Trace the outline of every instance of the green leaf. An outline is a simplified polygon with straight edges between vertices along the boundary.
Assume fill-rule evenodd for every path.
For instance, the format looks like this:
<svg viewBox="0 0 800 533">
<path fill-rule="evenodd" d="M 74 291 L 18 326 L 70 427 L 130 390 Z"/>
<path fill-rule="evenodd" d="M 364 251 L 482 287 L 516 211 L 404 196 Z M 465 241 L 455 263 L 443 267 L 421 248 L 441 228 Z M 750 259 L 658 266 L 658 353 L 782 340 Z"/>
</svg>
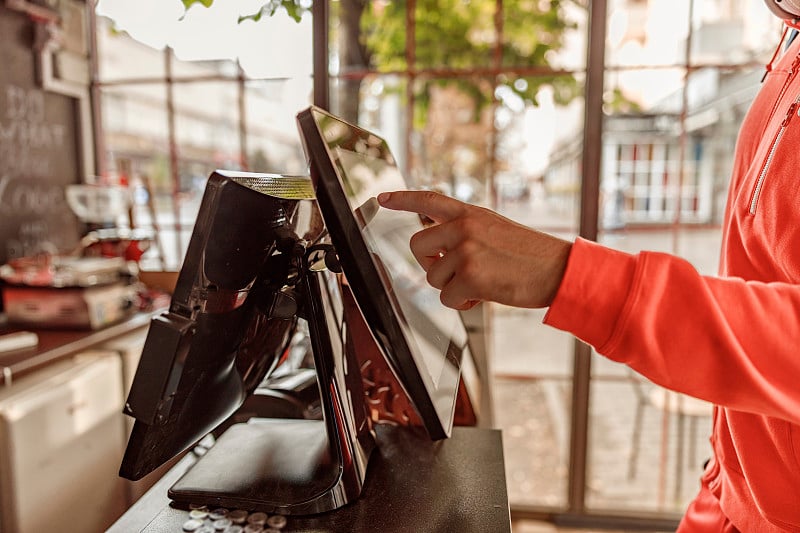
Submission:
<svg viewBox="0 0 800 533">
<path fill-rule="evenodd" d="M 205 7 L 208 8 L 213 4 L 214 0 L 182 0 L 182 2 L 186 10 L 187 10 L 195 4 L 200 4 Z"/>
<path fill-rule="evenodd" d="M 283 0 L 282 4 L 286 10 L 289 16 L 299 23 L 302 19 L 302 15 L 305 10 L 303 7 L 297 4 L 290 0 Z"/>
<path fill-rule="evenodd" d="M 241 23 L 246 20 L 251 20 L 255 22 L 257 22 L 261 19 L 263 11 L 263 7 L 262 10 L 261 10 L 256 13 L 248 15 L 242 15 L 238 17 L 238 23 Z"/>
<path fill-rule="evenodd" d="M 277 11 L 281 6 L 294 21 L 300 22 L 304 13 L 309 10 L 304 5 L 301 0 L 271 0 L 262 6 L 258 12 L 248 15 L 242 15 L 238 17 L 239 24 L 245 20 L 251 20 L 255 22 L 260 21 L 264 16 L 273 17 Z M 213 0 L 204 0 L 209 1 L 213 2 Z"/>
</svg>

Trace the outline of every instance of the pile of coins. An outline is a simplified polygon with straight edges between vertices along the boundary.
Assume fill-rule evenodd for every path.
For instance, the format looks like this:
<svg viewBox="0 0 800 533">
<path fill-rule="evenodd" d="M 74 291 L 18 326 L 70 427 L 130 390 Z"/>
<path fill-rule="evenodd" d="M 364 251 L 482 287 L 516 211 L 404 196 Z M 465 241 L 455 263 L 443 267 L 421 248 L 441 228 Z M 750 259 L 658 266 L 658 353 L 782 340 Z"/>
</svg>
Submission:
<svg viewBox="0 0 800 533">
<path fill-rule="evenodd" d="M 274 515 L 270 516 L 262 512 L 249 512 L 245 510 L 230 510 L 223 508 L 209 510 L 206 506 L 190 505 L 189 518 L 183 525 L 183 531 L 195 533 L 279 533 L 287 524 L 287 518 L 282 515 Z"/>
</svg>

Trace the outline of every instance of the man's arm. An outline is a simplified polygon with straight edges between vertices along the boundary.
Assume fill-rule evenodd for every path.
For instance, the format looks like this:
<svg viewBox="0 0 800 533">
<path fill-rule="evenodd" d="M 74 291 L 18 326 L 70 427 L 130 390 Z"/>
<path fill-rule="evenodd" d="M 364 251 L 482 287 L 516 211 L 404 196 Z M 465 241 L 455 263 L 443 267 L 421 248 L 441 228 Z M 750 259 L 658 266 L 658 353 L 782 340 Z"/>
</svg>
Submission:
<svg viewBox="0 0 800 533">
<path fill-rule="evenodd" d="M 579 239 L 570 243 L 520 225 L 491 212 L 432 192 L 400 192 L 378 197 L 382 206 L 425 214 L 438 223 L 412 237 L 411 250 L 427 272 L 429 283 L 442 290 L 442 301 L 451 307 L 465 308 L 479 299 L 521 307 L 550 307 L 544 323 L 569 332 L 595 347 L 599 353 L 629 366 L 660 385 L 734 409 L 781 418 L 800 425 L 800 284 L 748 282 L 741 279 L 701 276 L 687 261 L 667 254 L 648 252 L 632 255 Z"/>
<path fill-rule="evenodd" d="M 658 384 L 732 409 L 780 418 L 796 424 L 800 423 L 800 314 L 800 285 L 779 282 L 767 283 L 701 275 L 685 260 L 664 253 L 646 252 L 630 255 L 579 239 L 574 245 L 562 284 L 544 320 L 546 324 L 569 332 L 595 347 L 598 353 L 629 366 Z"/>
</svg>

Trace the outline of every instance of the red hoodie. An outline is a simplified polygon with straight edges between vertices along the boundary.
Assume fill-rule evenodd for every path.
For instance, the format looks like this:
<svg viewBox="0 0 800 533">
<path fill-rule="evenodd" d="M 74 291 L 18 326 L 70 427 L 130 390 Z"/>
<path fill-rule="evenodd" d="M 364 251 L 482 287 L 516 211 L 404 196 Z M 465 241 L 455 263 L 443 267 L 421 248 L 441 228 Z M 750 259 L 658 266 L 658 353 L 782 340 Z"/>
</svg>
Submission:
<svg viewBox="0 0 800 533">
<path fill-rule="evenodd" d="M 800 531 L 800 115 L 800 39 L 796 39 L 767 77 L 740 129 L 724 227 L 719 277 L 701 276 L 688 262 L 666 254 L 643 252 L 633 256 L 580 239 L 573 246 L 564 278 L 544 322 L 570 332 L 596 348 L 604 356 L 626 364 L 662 386 L 715 403 L 712 443 L 714 456 L 703 477 L 729 520 L 742 532 Z"/>
</svg>

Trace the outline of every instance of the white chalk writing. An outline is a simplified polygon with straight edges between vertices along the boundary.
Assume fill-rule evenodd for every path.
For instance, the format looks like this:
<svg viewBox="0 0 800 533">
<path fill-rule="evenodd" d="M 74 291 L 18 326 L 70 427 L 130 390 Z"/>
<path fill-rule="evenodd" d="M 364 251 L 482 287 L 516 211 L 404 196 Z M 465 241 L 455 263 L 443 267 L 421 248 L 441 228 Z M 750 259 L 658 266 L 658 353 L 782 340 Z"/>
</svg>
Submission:
<svg viewBox="0 0 800 533">
<path fill-rule="evenodd" d="M 59 185 L 35 180 L 15 179 L 8 175 L 0 175 L 0 213 L 6 215 L 29 214 L 42 216 L 65 210 L 65 204 L 64 188 Z"/>
<path fill-rule="evenodd" d="M 5 115 L 0 121 L 0 169 L 16 174 L 47 177 L 59 170 L 52 168 L 50 153 L 64 147 L 67 128 L 62 124 L 48 123 L 45 105 L 45 96 L 42 91 L 35 89 L 27 89 L 14 85 L 7 85 L 5 89 Z"/>
</svg>

